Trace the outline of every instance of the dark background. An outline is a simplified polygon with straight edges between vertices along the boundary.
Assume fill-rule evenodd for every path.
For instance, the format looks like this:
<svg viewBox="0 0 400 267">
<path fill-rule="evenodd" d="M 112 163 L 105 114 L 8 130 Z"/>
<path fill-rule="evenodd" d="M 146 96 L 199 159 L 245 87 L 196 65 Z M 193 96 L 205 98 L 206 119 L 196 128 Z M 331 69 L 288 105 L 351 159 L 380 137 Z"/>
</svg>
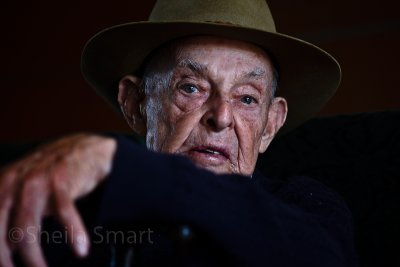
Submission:
<svg viewBox="0 0 400 267">
<path fill-rule="evenodd" d="M 59 1 L 41 0 L 34 3 L 25 1 L 3 2 L 0 12 L 1 32 L 1 58 L 0 119 L 1 123 L 0 142 L 11 142 L 43 139 L 76 131 L 93 131 L 128 130 L 123 121 L 87 86 L 80 73 L 80 52 L 86 41 L 94 34 L 105 27 L 136 20 L 146 20 L 154 1 L 94 1 L 90 0 L 77 2 L 63 0 Z M 269 5 L 274 16 L 278 31 L 313 42 L 335 56 L 341 64 L 343 72 L 343 80 L 338 92 L 332 100 L 318 115 L 331 115 L 393 109 L 400 109 L 400 51 L 400 3 L 394 0 L 383 0 L 379 1 L 363 0 L 269 0 Z"/>
</svg>

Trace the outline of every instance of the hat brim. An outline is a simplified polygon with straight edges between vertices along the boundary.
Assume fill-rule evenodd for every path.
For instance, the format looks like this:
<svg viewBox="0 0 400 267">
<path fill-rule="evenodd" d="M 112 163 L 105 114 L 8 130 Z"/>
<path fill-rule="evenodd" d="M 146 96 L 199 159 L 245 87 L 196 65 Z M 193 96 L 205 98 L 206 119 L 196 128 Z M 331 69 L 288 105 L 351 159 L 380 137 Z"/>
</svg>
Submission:
<svg viewBox="0 0 400 267">
<path fill-rule="evenodd" d="M 281 131 L 285 132 L 297 126 L 311 117 L 329 100 L 336 90 L 341 80 L 341 72 L 339 64 L 331 55 L 319 48 L 307 42 L 287 35 L 231 25 L 215 23 L 168 22 L 135 22 L 115 26 L 101 31 L 88 41 L 83 51 L 81 64 L 81 68 L 84 76 L 91 86 L 115 108 L 121 112 L 117 101 L 118 87 L 118 82 L 124 75 L 134 73 L 139 69 L 147 56 L 155 49 L 164 43 L 177 38 L 196 35 L 207 35 L 230 38 L 255 44 L 262 47 L 271 55 L 278 64 L 280 76 L 277 95 L 283 97 L 287 100 L 289 109 L 287 120 L 285 125 Z"/>
</svg>

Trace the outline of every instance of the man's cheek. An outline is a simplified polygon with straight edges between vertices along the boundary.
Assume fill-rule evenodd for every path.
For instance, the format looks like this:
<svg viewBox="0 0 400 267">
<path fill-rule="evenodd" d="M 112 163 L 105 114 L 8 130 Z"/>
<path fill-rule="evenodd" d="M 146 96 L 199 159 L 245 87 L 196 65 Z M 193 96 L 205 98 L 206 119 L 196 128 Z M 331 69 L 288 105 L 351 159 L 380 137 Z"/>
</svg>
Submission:
<svg viewBox="0 0 400 267">
<path fill-rule="evenodd" d="M 241 128 L 236 131 L 238 140 L 238 144 L 240 152 L 238 153 L 239 159 L 242 163 L 246 163 L 253 162 L 254 160 L 254 155 L 258 155 L 258 150 L 261 138 L 260 132 L 259 128 L 258 128 L 247 123 L 243 123 Z M 252 129 L 251 131 L 248 129 Z"/>
<path fill-rule="evenodd" d="M 162 134 L 163 141 L 162 152 L 169 153 L 176 153 L 176 152 L 183 144 L 191 132 L 191 128 L 183 121 L 179 120 L 178 121 L 170 122 L 167 124 L 171 127 L 162 127 L 163 130 L 158 133 L 161 137 Z"/>
<path fill-rule="evenodd" d="M 182 95 L 177 93 L 177 94 L 173 101 L 175 105 L 181 112 L 186 112 L 184 113 L 191 112 L 192 112 L 201 107 L 206 99 L 205 97 L 190 97 Z"/>
</svg>

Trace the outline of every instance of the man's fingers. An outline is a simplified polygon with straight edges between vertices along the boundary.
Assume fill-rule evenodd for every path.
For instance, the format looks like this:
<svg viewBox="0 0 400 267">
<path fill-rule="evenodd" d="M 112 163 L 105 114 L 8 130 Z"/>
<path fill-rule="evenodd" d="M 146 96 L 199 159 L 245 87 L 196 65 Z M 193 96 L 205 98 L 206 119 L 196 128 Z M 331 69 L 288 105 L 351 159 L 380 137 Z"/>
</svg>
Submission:
<svg viewBox="0 0 400 267">
<path fill-rule="evenodd" d="M 16 177 L 16 171 L 14 171 L 10 168 L 8 171 L 4 171 L 0 173 L 0 267 L 13 267 L 12 258 L 12 250 L 11 246 L 13 246 L 12 242 L 15 234 L 8 228 L 11 209 L 13 204 L 13 195 L 14 189 L 13 182 Z"/>
<path fill-rule="evenodd" d="M 13 265 L 11 259 L 11 254 L 12 254 L 9 242 L 12 242 L 14 233 L 13 234 L 12 229 L 8 229 L 8 222 L 9 214 L 12 204 L 12 200 L 9 198 L 4 198 L 6 199 L 1 199 L 0 208 L 0 262 L 0 266 L 3 267 L 13 267 Z"/>
<path fill-rule="evenodd" d="M 83 223 L 81 218 L 75 206 L 73 201 L 65 191 L 61 190 L 55 195 L 56 205 L 56 210 L 60 223 L 66 228 L 67 238 L 74 251 L 77 256 L 82 257 L 87 256 L 89 249 L 89 237 Z"/>
<path fill-rule="evenodd" d="M 112 160 L 116 147 L 116 143 L 113 139 L 82 134 L 69 137 L 44 145 L 29 155 L 0 172 L 0 266 L 13 267 L 12 259 L 13 249 L 21 256 L 27 266 L 46 266 L 40 245 L 41 225 L 42 220 L 45 215 L 56 215 L 66 230 L 67 238 L 78 256 L 84 256 L 88 254 L 89 246 L 89 238 L 79 214 L 74 204 L 74 200 L 92 191 L 107 175 L 111 168 Z M 9 239 L 10 231 L 13 239 Z"/>
<path fill-rule="evenodd" d="M 11 253 L 9 249 L 3 250 L 4 249 L 0 250 L 0 266 L 3 267 L 14 267 L 14 266 L 11 259 Z"/>
<path fill-rule="evenodd" d="M 39 233 L 38 232 L 34 234 L 33 235 L 34 228 L 30 228 L 29 226 L 25 227 L 28 229 L 25 233 L 25 234 L 32 235 L 31 237 L 27 237 L 22 240 L 19 246 L 19 253 L 23 260 L 26 266 L 33 267 L 45 267 L 47 266 L 44 258 L 40 244 L 41 243 L 36 241 L 34 236 L 38 237 Z M 33 230 L 28 230 L 31 229 Z"/>
<path fill-rule="evenodd" d="M 14 210 L 15 212 L 12 231 L 18 231 L 18 236 L 13 238 L 18 238 L 18 240 L 14 240 L 17 250 L 24 262 L 26 266 L 35 267 L 45 267 L 46 265 L 40 244 L 41 221 L 44 215 L 44 210 L 49 197 L 48 185 L 47 180 L 42 174 L 32 172 L 25 175 L 27 176 L 26 181 L 20 189 L 18 203 Z"/>
</svg>

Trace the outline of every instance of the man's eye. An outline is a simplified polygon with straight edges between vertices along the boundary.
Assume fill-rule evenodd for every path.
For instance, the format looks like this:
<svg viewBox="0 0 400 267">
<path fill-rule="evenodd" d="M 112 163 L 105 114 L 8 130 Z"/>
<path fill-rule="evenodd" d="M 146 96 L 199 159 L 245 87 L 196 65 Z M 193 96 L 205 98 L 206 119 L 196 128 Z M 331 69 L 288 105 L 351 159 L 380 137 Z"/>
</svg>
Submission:
<svg viewBox="0 0 400 267">
<path fill-rule="evenodd" d="M 179 88 L 182 88 L 180 89 L 189 94 L 197 93 L 200 90 L 194 85 L 190 84 L 185 84 L 183 85 Z"/>
<path fill-rule="evenodd" d="M 245 97 L 244 95 L 241 99 L 242 102 L 248 105 L 252 104 L 253 103 L 257 101 L 252 97 L 247 95 Z"/>
</svg>

